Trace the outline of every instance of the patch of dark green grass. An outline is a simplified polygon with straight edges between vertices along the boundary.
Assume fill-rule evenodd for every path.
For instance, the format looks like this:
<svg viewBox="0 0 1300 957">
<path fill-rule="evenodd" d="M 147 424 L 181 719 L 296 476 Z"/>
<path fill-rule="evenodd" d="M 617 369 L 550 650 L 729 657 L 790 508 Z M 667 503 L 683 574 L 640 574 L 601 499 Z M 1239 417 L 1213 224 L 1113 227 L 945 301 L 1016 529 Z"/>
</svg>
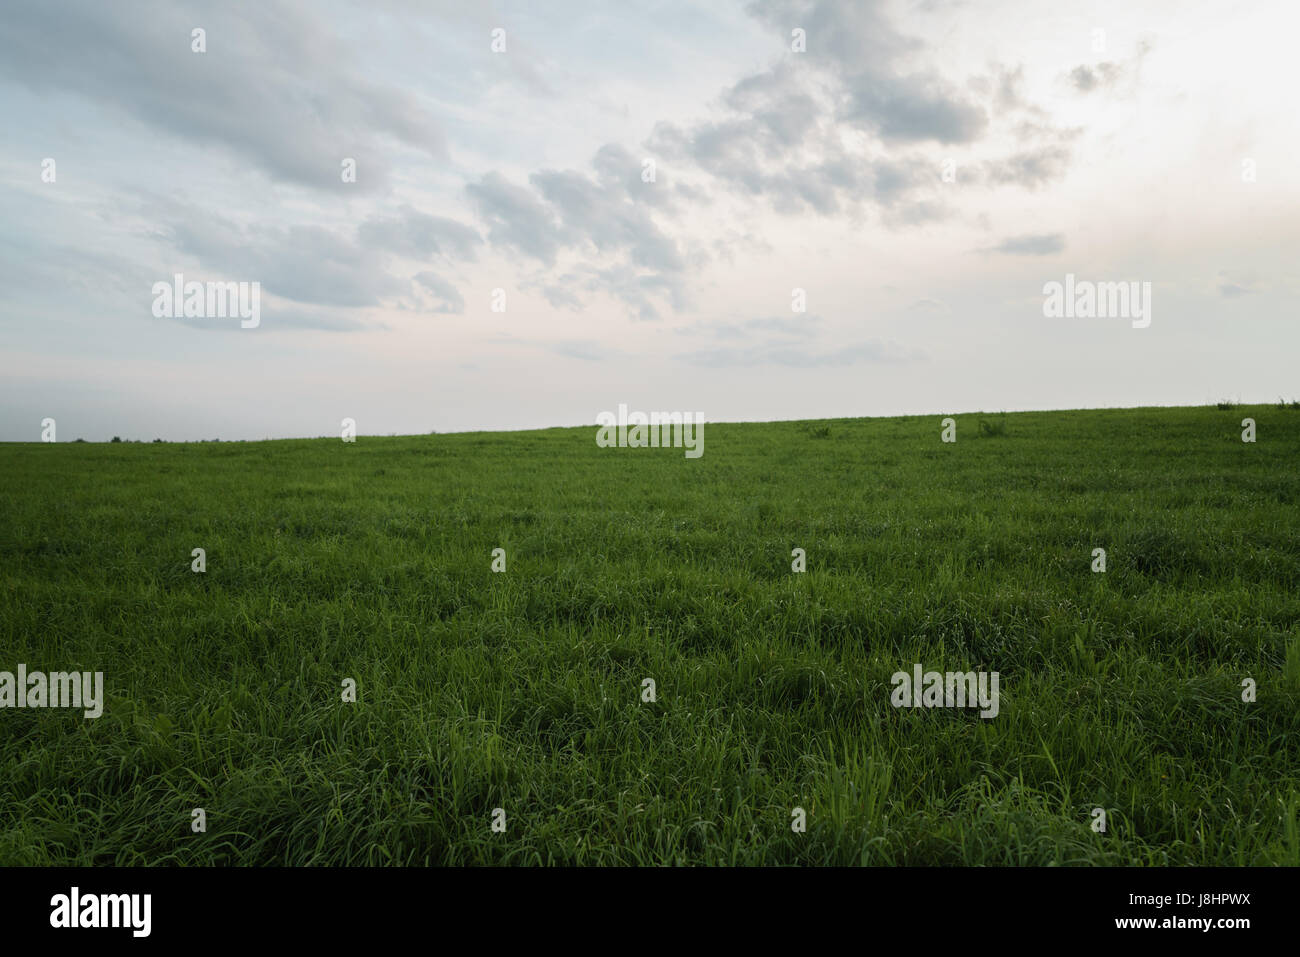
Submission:
<svg viewBox="0 0 1300 957">
<path fill-rule="evenodd" d="M 997 417 L 988 419 L 982 418 L 978 419 L 978 433 L 980 437 L 1005 437 L 1008 433 L 1007 428 L 1006 415 L 1003 414 Z"/>
</svg>

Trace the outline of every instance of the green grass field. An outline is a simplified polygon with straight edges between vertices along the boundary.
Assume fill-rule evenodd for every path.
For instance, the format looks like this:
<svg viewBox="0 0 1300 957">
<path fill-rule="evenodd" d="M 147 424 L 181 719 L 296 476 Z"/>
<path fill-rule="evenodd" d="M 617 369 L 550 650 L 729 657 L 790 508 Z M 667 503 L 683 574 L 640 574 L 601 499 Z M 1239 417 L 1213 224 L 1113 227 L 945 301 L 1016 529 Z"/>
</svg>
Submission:
<svg viewBox="0 0 1300 957">
<path fill-rule="evenodd" d="M 0 710 L 0 864 L 1300 864 L 1300 411 L 1271 406 L 958 415 L 957 443 L 940 443 L 940 416 L 705 426 L 705 456 L 688 461 L 679 449 L 597 449 L 594 426 L 531 432 L 202 444 L 14 444 L 2 446 L 0 669 L 104 671 L 107 705 L 97 721 L 70 710 Z M 919 663 L 927 669 L 999 671 L 1000 714 L 986 721 L 973 710 L 892 708 L 890 675 Z M 1241 442 L 1244 416 L 1258 421 L 1258 442 Z M 206 548 L 207 573 L 190 571 L 193 548 Z M 794 547 L 807 550 L 807 573 L 791 573 Z M 191 809 L 206 809 L 207 832 L 191 831 Z M 1090 570 L 1095 547 L 1107 549 L 1107 572 Z M 1106 833 L 1092 831 L 1092 808 L 1107 810 Z M 807 832 L 792 831 L 792 808 L 806 809 Z M 492 573 L 492 549 L 505 548 L 507 571 Z M 642 679 L 654 678 L 658 700 L 642 701 Z M 343 679 L 356 680 L 357 702 L 342 701 Z M 493 808 L 505 810 L 506 833 L 491 830 Z M 1245 678 L 1257 682 L 1257 701 L 1243 702 Z"/>
</svg>

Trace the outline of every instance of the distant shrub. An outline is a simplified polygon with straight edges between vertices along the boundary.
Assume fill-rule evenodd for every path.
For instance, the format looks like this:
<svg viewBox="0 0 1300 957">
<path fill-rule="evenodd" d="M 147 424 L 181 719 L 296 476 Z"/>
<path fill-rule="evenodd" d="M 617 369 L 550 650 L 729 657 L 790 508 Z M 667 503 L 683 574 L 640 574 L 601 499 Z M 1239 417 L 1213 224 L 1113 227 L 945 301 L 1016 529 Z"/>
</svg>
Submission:
<svg viewBox="0 0 1300 957">
<path fill-rule="evenodd" d="M 1005 415 L 993 420 L 985 419 L 981 418 L 978 423 L 979 435 L 982 437 L 999 437 L 1008 435 Z"/>
<path fill-rule="evenodd" d="M 1237 407 L 1235 402 L 1228 400 L 1224 400 L 1217 403 L 1217 409 L 1222 410 L 1232 410 Z"/>
<path fill-rule="evenodd" d="M 1280 397 L 1279 398 L 1276 408 L 1280 410 L 1291 409 L 1300 409 L 1300 400 L 1291 400 L 1290 402 Z"/>
<path fill-rule="evenodd" d="M 118 443 L 122 442 L 122 439 L 118 436 L 114 436 L 111 440 L 112 443 Z"/>
<path fill-rule="evenodd" d="M 812 428 L 808 432 L 809 437 L 816 439 L 825 439 L 831 437 L 831 428 L 827 425 Z"/>
</svg>

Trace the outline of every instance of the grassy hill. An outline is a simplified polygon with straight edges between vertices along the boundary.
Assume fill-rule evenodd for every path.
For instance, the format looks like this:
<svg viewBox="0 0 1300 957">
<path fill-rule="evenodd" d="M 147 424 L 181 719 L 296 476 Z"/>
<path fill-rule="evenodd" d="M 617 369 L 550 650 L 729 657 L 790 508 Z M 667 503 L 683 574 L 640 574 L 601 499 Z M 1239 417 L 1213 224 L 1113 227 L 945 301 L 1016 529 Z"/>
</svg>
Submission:
<svg viewBox="0 0 1300 957">
<path fill-rule="evenodd" d="M 61 710 L 0 710 L 0 864 L 793 863 L 884 864 L 1300 864 L 1300 410 L 1261 406 L 957 416 L 957 442 L 940 442 L 940 416 L 705 426 L 705 455 L 692 461 L 679 449 L 597 448 L 593 427 L 514 433 L 205 444 L 15 444 L 0 446 L 1 668 L 103 671 L 108 703 L 97 721 Z M 973 710 L 893 708 L 890 677 L 919 663 L 927 670 L 998 671 L 1001 711 L 986 721 Z M 1241 442 L 1243 417 L 1257 420 L 1258 442 Z M 792 548 L 806 549 L 807 572 L 792 573 Z M 807 833 L 791 831 L 792 808 L 806 810 Z M 207 832 L 191 831 L 192 808 L 205 808 Z M 190 571 L 194 547 L 206 549 L 206 573 Z M 1091 571 L 1093 548 L 1106 549 L 1106 573 Z M 1095 807 L 1108 812 L 1106 833 L 1090 829 Z M 491 572 L 494 548 L 506 550 L 506 572 Z M 493 808 L 505 810 L 506 833 L 491 831 Z M 341 700 L 345 678 L 356 680 L 357 702 Z M 1242 701 L 1246 678 L 1257 683 L 1257 701 Z M 643 701 L 643 679 L 655 680 L 656 701 Z"/>
</svg>

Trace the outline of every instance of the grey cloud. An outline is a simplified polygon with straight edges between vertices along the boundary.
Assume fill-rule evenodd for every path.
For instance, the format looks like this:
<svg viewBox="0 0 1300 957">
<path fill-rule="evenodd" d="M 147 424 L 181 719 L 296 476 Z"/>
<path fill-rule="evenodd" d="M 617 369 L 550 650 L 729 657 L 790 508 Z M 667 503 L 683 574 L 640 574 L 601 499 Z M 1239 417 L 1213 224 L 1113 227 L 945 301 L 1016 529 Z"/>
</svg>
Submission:
<svg viewBox="0 0 1300 957">
<path fill-rule="evenodd" d="M 1126 60 L 1111 62 L 1100 62 L 1094 65 L 1081 64 L 1067 74 L 1066 81 L 1076 92 L 1086 95 L 1098 90 L 1113 91 L 1132 86 L 1139 74 L 1143 62 L 1152 47 L 1149 40 L 1139 41 L 1134 55 Z"/>
<path fill-rule="evenodd" d="M 1023 92 L 1024 82 L 1024 67 L 1020 65 L 1013 69 L 1002 65 L 994 64 L 988 75 L 972 77 L 967 84 L 970 89 L 988 99 L 990 106 L 1002 113 L 1021 111 L 1041 116 L 1045 112 L 1028 101 Z"/>
<path fill-rule="evenodd" d="M 1075 66 L 1070 72 L 1070 82 L 1076 90 L 1085 94 L 1094 90 L 1101 81 L 1101 70 L 1108 70 L 1113 68 L 1114 64 L 1101 64 L 1096 70 L 1086 65 Z"/>
<path fill-rule="evenodd" d="M 877 162 L 873 169 L 872 192 L 876 200 L 887 205 L 901 198 L 918 183 L 920 162 L 908 164 L 887 161 Z"/>
<path fill-rule="evenodd" d="M 658 226 L 648 206 L 637 201 L 637 187 L 627 178 L 633 169 L 640 183 L 640 167 L 626 150 L 611 144 L 600 149 L 592 160 L 596 178 L 575 170 L 543 170 L 530 175 L 530 188 L 514 185 L 494 171 L 467 188 L 480 214 L 489 224 L 489 240 L 495 245 L 516 249 L 551 268 L 564 250 L 592 251 L 605 258 L 608 265 L 583 264 L 559 282 L 542 282 L 542 295 L 555 307 L 575 309 L 582 307 L 579 292 L 606 292 L 625 302 L 639 319 L 651 320 L 660 318 L 655 299 L 668 299 L 677 310 L 683 307 L 688 260 L 675 241 Z"/>
<path fill-rule="evenodd" d="M 1028 105 L 1022 93 L 1023 83 L 1023 67 L 1018 67 L 1014 70 L 1002 69 L 998 70 L 996 85 L 996 105 L 1003 109 L 1012 109 L 1024 107 Z"/>
<path fill-rule="evenodd" d="M 583 305 L 583 299 L 564 285 L 557 283 L 545 285 L 542 289 L 543 296 L 554 308 L 563 308 L 573 311 L 580 311 Z"/>
<path fill-rule="evenodd" d="M 660 318 L 660 314 L 654 301 L 656 297 L 667 298 L 676 311 L 686 307 L 686 293 L 684 280 L 681 276 L 672 274 L 652 274 L 642 273 L 626 265 L 619 265 L 608 268 L 591 270 L 587 286 L 590 291 L 604 290 L 620 299 L 632 309 L 639 320 L 652 321 Z"/>
<path fill-rule="evenodd" d="M 949 219 L 953 214 L 951 208 L 941 202 L 933 200 L 916 200 L 885 209 L 883 215 L 883 223 L 887 226 L 895 229 L 920 225 Z"/>
<path fill-rule="evenodd" d="M 489 224 L 489 239 L 495 245 L 511 248 L 534 258 L 549 266 L 554 264 L 564 238 L 554 215 L 532 191 L 509 182 L 497 172 L 489 172 L 477 183 L 470 183 L 466 187 L 480 214 Z"/>
<path fill-rule="evenodd" d="M 156 322 L 151 313 L 153 283 L 171 281 L 175 272 L 182 272 L 188 280 L 259 281 L 262 285 L 263 328 L 306 328 L 334 331 L 377 327 L 375 322 L 351 314 L 351 300 L 341 305 L 309 305 L 288 295 L 294 286 L 277 273 L 279 260 L 272 256 L 269 269 L 260 267 L 253 258 L 239 259 L 230 245 L 216 241 L 233 225 L 219 220 L 215 225 L 216 238 L 192 228 L 181 251 L 199 260 L 199 269 L 175 262 L 171 256 L 159 258 L 127 247 L 134 255 L 127 256 L 115 249 L 87 249 L 63 245 L 40 247 L 38 256 L 20 266 L 17 258 L 0 255 L 0 279 L 8 288 L 10 304 L 23 304 L 27 293 L 58 289 L 71 296 L 75 310 L 84 315 L 110 315 Z M 173 325 L 200 332 L 221 332 L 240 329 L 239 323 L 185 322 Z M 169 214 L 185 222 L 196 214 L 189 207 L 173 207 Z M 169 224 L 159 224 L 155 238 L 169 239 L 173 236 Z M 11 252 L 0 243 L 0 252 Z M 287 301 L 272 302 L 267 296 Z"/>
<path fill-rule="evenodd" d="M 686 187 L 680 183 L 675 190 L 669 187 L 664 178 L 666 171 L 657 169 L 654 182 L 647 182 L 642 179 L 643 161 L 649 157 L 636 157 L 621 145 L 610 143 L 601 147 L 593 157 L 592 165 L 602 186 L 633 201 L 655 207 L 671 208 L 673 197 Z"/>
<path fill-rule="evenodd" d="M 1086 93 L 1091 91 L 1104 83 L 1113 82 L 1117 69 L 1115 64 L 1109 63 L 1103 63 L 1092 69 L 1086 65 L 1081 65 L 1075 68 L 1069 75 L 1069 80 L 1077 91 Z"/>
<path fill-rule="evenodd" d="M 840 82 L 844 103 L 840 118 L 878 133 L 885 141 L 906 142 L 933 140 L 942 143 L 968 142 L 980 136 L 988 121 L 980 106 L 968 101 L 931 71 L 902 72 L 902 58 L 923 48 L 922 41 L 899 33 L 887 19 L 883 2 L 842 3 L 835 0 L 761 0 L 748 7 L 757 17 L 785 30 L 795 23 L 807 31 L 808 52 L 802 55 L 811 68 L 824 67 Z"/>
<path fill-rule="evenodd" d="M 734 262 L 736 251 L 747 251 L 762 254 L 772 253 L 773 246 L 762 237 L 747 230 L 725 229 L 722 236 L 714 241 L 712 245 L 713 252 L 718 258 L 727 262 Z"/>
<path fill-rule="evenodd" d="M 771 71 L 746 78 L 733 86 L 725 95 L 724 101 L 732 110 L 749 115 L 763 135 L 767 153 L 778 156 L 782 150 L 799 146 L 816 127 L 821 111 L 818 103 L 809 93 L 794 84 L 790 67 L 780 65 Z"/>
<path fill-rule="evenodd" d="M 425 259 L 434 255 L 465 261 L 474 261 L 482 238 L 476 230 L 457 221 L 423 213 L 407 205 L 400 208 L 395 216 L 375 217 L 362 223 L 357 232 L 361 243 L 414 259 Z"/>
<path fill-rule="evenodd" d="M 877 146 L 970 144 L 984 137 L 990 123 L 985 108 L 928 70 L 912 65 L 913 56 L 924 52 L 924 43 L 893 28 L 880 1 L 846 4 L 821 0 L 758 0 L 747 7 L 752 14 L 784 34 L 795 24 L 807 31 L 808 52 L 781 60 L 770 69 L 744 78 L 723 92 L 720 102 L 728 112 L 720 118 L 684 127 L 663 121 L 655 126 L 646 147 L 673 160 L 691 164 L 742 195 L 761 196 L 782 214 L 809 211 L 826 216 L 880 206 L 884 226 L 896 228 L 947 217 L 947 207 L 936 198 L 935 157 L 880 155 L 846 149 L 836 127 L 844 122 L 874 134 Z M 1022 97 L 1023 68 L 999 68 L 974 82 L 994 107 L 1036 112 Z M 1008 182 L 1037 182 L 1056 172 L 1055 154 L 1036 157 L 1026 152 L 985 173 Z"/>
<path fill-rule="evenodd" d="M 647 145 L 665 155 L 688 160 L 743 194 L 766 197 L 778 212 L 793 213 L 809 210 L 828 216 L 869 201 L 888 206 L 905 199 L 924 180 L 920 170 L 933 166 L 913 157 L 900 161 L 854 156 L 846 152 L 833 135 L 820 141 L 820 158 L 806 161 L 790 150 L 776 165 L 766 162 L 773 140 L 769 132 L 742 118 L 723 122 L 702 124 L 687 131 L 668 123 L 658 123 Z"/>
<path fill-rule="evenodd" d="M 707 192 L 687 184 L 677 183 L 674 188 L 674 194 L 693 206 L 706 206 L 711 204 L 712 198 Z"/>
<path fill-rule="evenodd" d="M 760 139 L 754 136 L 755 128 L 750 122 L 742 119 L 733 119 L 724 122 L 700 124 L 689 133 L 684 133 L 671 126 L 661 127 L 665 139 L 659 140 L 660 148 L 670 151 L 674 141 L 682 143 L 682 152 L 707 172 L 756 194 L 762 191 L 763 177 L 759 168 Z"/>
<path fill-rule="evenodd" d="M 824 57 L 837 66 L 849 65 L 869 60 L 876 62 L 891 62 L 920 48 L 921 42 L 898 32 L 889 21 L 884 11 L 886 5 L 878 0 L 844 3 L 833 0 L 755 0 L 746 6 L 751 14 L 788 34 L 790 28 L 796 25 L 806 30 L 809 51 L 803 55 L 814 60 Z"/>
<path fill-rule="evenodd" d="M 425 271 L 417 274 L 413 278 L 414 282 L 432 294 L 434 304 L 431 311 L 436 313 L 455 314 L 463 314 L 465 305 L 463 297 L 454 286 L 450 283 L 433 273 Z"/>
<path fill-rule="evenodd" d="M 644 209 L 622 197 L 619 190 L 603 187 L 575 170 L 561 171 L 542 171 L 532 175 L 529 180 L 559 213 L 566 236 L 591 242 L 600 252 L 627 250 L 632 264 L 655 270 L 677 272 L 684 267 L 675 243 L 662 233 Z"/>
<path fill-rule="evenodd" d="M 900 142 L 936 141 L 945 144 L 967 143 L 978 139 L 988 125 L 987 115 L 978 106 L 960 99 L 931 73 L 899 77 L 879 71 L 872 71 L 852 78 L 848 85 L 848 105 L 843 114 L 845 120 L 875 129 L 884 140 Z"/>
<path fill-rule="evenodd" d="M 1035 188 L 1061 178 L 1068 169 L 1072 154 L 1065 146 L 1049 146 L 1019 152 L 999 160 L 988 161 L 977 167 L 976 173 L 986 182 L 993 185 L 1013 184 L 1029 188 Z"/>
<path fill-rule="evenodd" d="M 266 291 L 300 303 L 347 307 L 377 306 L 382 298 L 400 293 L 405 285 L 386 272 L 379 252 L 358 245 L 344 237 L 317 226 L 266 227 L 258 226 L 243 227 L 205 210 L 167 200 L 154 200 L 144 208 L 155 219 L 158 234 L 180 252 L 198 260 L 202 268 L 237 281 L 258 281 Z"/>
<path fill-rule="evenodd" d="M 0 37 L 0 75 L 41 92 L 52 90 L 73 93 L 165 133 L 206 146 L 218 145 L 253 164 L 274 178 L 321 188 L 342 188 L 339 165 L 345 156 L 358 160 L 358 179 L 351 189 L 378 186 L 386 179 L 386 138 L 440 157 L 446 150 L 442 134 L 415 99 L 400 89 L 373 82 L 347 59 L 345 47 L 323 27 L 331 21 L 309 7 L 280 0 L 227 6 L 187 2 L 156 4 L 138 0 L 69 0 L 57 3 L 9 3 Z M 198 24 L 206 30 L 207 53 L 191 52 L 191 30 Z"/>
<path fill-rule="evenodd" d="M 1058 234 L 1025 235 L 1009 238 L 983 251 L 1011 255 L 1043 256 L 1062 252 L 1065 246 L 1064 235 Z"/>
</svg>

